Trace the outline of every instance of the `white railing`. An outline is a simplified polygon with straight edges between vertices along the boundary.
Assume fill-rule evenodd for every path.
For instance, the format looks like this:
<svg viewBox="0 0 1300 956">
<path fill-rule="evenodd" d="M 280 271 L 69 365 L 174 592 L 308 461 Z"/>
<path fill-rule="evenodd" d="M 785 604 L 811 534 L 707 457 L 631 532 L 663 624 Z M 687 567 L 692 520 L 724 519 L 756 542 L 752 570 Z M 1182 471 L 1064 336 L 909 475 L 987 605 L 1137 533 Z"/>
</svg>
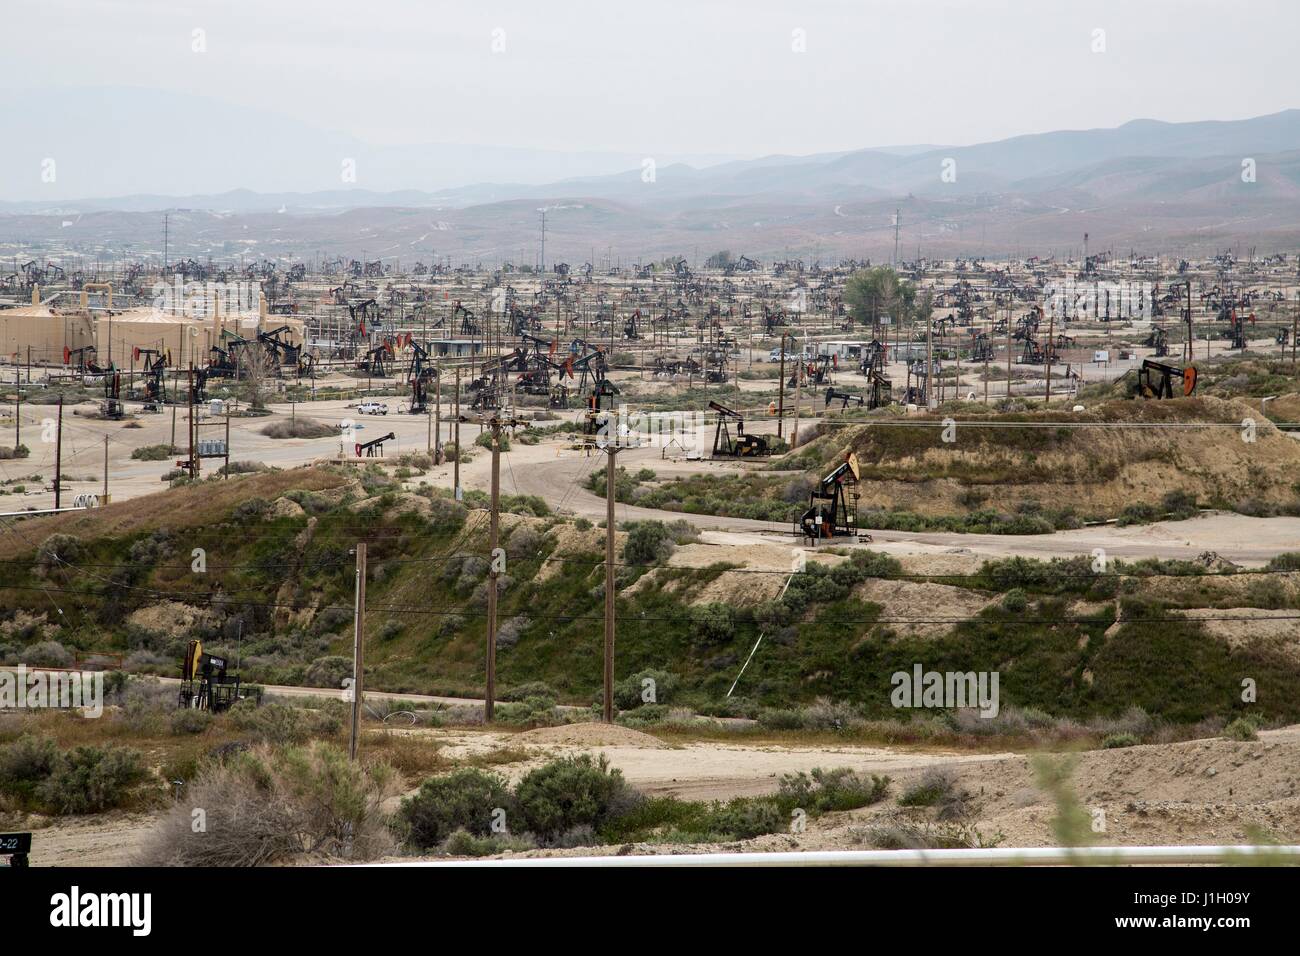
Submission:
<svg viewBox="0 0 1300 956">
<path fill-rule="evenodd" d="M 666 867 L 919 866 L 1029 866 L 1243 864 L 1256 865 L 1300 864 L 1300 846 L 1172 846 L 1058 847 L 780 852 L 529 857 L 411 862 L 379 865 L 422 867 Z"/>
</svg>

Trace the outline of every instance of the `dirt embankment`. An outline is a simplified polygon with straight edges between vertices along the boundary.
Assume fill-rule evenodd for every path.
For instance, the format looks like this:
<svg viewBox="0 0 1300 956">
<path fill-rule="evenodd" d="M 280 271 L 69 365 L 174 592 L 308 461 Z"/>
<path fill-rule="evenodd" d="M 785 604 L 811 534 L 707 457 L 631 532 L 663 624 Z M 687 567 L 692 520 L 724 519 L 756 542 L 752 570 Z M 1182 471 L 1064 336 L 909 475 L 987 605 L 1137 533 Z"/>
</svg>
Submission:
<svg viewBox="0 0 1300 956">
<path fill-rule="evenodd" d="M 1296 501 L 1296 476 L 1300 468 L 1300 443 L 1281 432 L 1246 402 L 1208 397 L 1167 401 L 1115 401 L 1073 413 L 1068 402 L 1057 408 L 999 417 L 999 425 L 966 424 L 958 416 L 952 442 L 946 441 L 935 417 L 892 420 L 851 430 L 840 450 L 856 452 L 865 478 L 858 486 L 864 507 L 905 509 L 924 514 L 960 513 L 985 507 L 1009 512 L 1015 504 L 1034 500 L 1046 508 L 1072 507 L 1079 515 L 1113 516 L 1132 503 L 1158 505 L 1168 492 L 1187 491 L 1201 504 L 1253 501 L 1270 504 Z M 1254 441 L 1243 440 L 1245 418 L 1254 421 Z"/>
</svg>

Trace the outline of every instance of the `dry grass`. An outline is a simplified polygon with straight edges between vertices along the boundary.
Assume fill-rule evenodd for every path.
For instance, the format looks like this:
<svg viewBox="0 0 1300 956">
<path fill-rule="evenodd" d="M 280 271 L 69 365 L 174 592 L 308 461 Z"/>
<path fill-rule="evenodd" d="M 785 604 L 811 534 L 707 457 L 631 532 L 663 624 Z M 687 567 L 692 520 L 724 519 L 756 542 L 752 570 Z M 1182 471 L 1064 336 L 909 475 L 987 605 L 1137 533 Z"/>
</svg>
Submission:
<svg viewBox="0 0 1300 956">
<path fill-rule="evenodd" d="M 13 557 L 32 550 L 32 542 L 39 543 L 54 532 L 69 534 L 85 540 L 107 537 L 129 536 L 163 527 L 173 530 L 209 525 L 226 519 L 230 511 L 241 502 L 250 498 L 275 499 L 290 490 L 324 491 L 345 484 L 349 479 L 326 468 L 307 466 L 299 468 L 250 475 L 180 487 L 86 511 L 34 518 L 22 523 L 22 534 L 0 537 L 0 557 Z"/>
</svg>

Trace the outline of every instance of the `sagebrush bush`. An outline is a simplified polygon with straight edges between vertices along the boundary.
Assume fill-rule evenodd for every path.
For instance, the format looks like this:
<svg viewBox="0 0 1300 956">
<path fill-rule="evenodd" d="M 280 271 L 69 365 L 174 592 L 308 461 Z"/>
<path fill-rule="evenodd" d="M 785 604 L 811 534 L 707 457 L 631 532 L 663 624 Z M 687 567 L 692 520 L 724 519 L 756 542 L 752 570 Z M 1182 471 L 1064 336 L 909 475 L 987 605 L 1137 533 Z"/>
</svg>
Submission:
<svg viewBox="0 0 1300 956">
<path fill-rule="evenodd" d="M 52 773 L 59 756 L 59 752 L 52 738 L 28 734 L 9 744 L 0 747 L 0 792 L 22 797 L 30 797 L 36 785 Z"/>
<path fill-rule="evenodd" d="M 203 733 L 213 724 L 213 715 L 208 711 L 191 708 L 183 708 L 175 710 L 169 720 L 171 734 L 177 735 L 195 735 Z"/>
<path fill-rule="evenodd" d="M 891 779 L 886 776 L 861 776 L 849 768 L 828 769 L 814 768 L 809 775 L 802 772 L 783 775 L 779 784 L 778 796 L 787 806 L 801 808 L 812 814 L 855 809 L 879 802 L 887 795 Z"/>
<path fill-rule="evenodd" d="M 396 848 L 380 805 L 394 792 L 395 777 L 387 763 L 351 763 L 342 748 L 316 741 L 307 747 L 273 748 L 266 746 L 230 755 L 225 761 L 209 763 L 186 789 L 185 794 L 158 823 L 141 853 L 142 866 L 252 866 L 288 861 L 302 855 L 323 855 L 353 860 L 369 860 Z M 204 810 L 204 827 L 195 832 L 193 809 Z"/>
<path fill-rule="evenodd" d="M 491 836 L 494 819 L 500 819 L 499 809 L 505 811 L 506 826 L 510 825 L 514 804 L 505 780 L 499 775 L 474 768 L 463 768 L 452 772 L 427 779 L 414 795 L 402 801 L 398 816 L 408 844 L 416 849 L 425 850 L 436 848 L 458 830 L 477 837 Z"/>
<path fill-rule="evenodd" d="M 515 791 L 516 806 L 527 830 L 543 841 L 555 840 L 565 832 L 581 826 L 597 828 L 635 803 L 638 796 L 626 783 L 620 770 L 610 768 L 608 760 L 603 754 L 596 760 L 589 753 L 553 761 L 530 772 L 521 779 Z"/>
<path fill-rule="evenodd" d="M 338 733 L 342 725 L 341 717 L 338 713 L 297 708 L 285 704 L 273 703 L 258 707 L 244 701 L 232 708 L 229 712 L 231 723 L 240 731 L 267 743 L 283 745 L 305 742 L 310 739 L 333 736 Z"/>
<path fill-rule="evenodd" d="M 53 765 L 51 773 L 35 789 L 35 796 L 41 805 L 56 814 L 78 814 L 93 813 L 121 806 L 132 796 L 136 787 L 146 779 L 147 774 L 139 752 L 117 747 L 103 748 L 83 745 L 60 755 Z"/>
</svg>

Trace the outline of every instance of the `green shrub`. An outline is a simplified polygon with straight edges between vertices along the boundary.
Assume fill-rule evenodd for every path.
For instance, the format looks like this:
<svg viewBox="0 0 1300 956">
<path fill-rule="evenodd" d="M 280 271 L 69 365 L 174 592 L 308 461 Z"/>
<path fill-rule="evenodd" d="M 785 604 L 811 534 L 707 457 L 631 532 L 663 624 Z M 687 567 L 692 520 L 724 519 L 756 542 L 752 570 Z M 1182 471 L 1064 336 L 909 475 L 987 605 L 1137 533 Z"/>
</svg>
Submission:
<svg viewBox="0 0 1300 956">
<path fill-rule="evenodd" d="M 787 830 L 790 818 L 772 798 L 736 798 L 725 804 L 716 805 L 709 814 L 707 825 L 709 833 L 716 838 L 746 839 Z"/>
<path fill-rule="evenodd" d="M 1024 611 L 1028 605 L 1028 599 L 1026 594 L 1022 589 L 1016 588 L 1006 592 L 1003 598 L 1002 605 L 1005 610 L 1018 613 Z"/>
<path fill-rule="evenodd" d="M 402 802 L 398 817 L 409 845 L 417 849 L 426 850 L 439 846 L 459 829 L 479 838 L 491 834 L 495 811 L 506 810 L 505 821 L 509 824 L 514 804 L 505 782 L 499 775 L 472 768 L 463 768 L 450 773 L 426 779 L 417 793 Z"/>
<path fill-rule="evenodd" d="M 620 710 L 639 708 L 644 704 L 669 704 L 678 691 L 681 681 L 677 675 L 665 670 L 647 669 L 630 675 L 614 685 L 614 704 Z M 653 692 L 652 699 L 645 699 L 652 686 Z M 644 684 L 648 680 L 653 681 L 653 685 Z"/>
<path fill-rule="evenodd" d="M 520 780 L 515 792 L 518 809 L 528 831 L 545 841 L 553 841 L 577 827 L 597 828 L 635 803 L 636 795 L 627 785 L 619 770 L 610 768 L 604 754 L 595 761 L 589 753 L 553 761 L 530 772 Z"/>
<path fill-rule="evenodd" d="M 98 812 L 123 805 L 147 775 L 139 753 L 122 748 L 105 748 L 82 746 L 60 756 L 51 773 L 36 789 L 36 797 L 47 808 L 56 814 L 81 814 Z"/>
<path fill-rule="evenodd" d="M 213 719 L 211 712 L 190 708 L 183 708 L 173 712 L 170 719 L 170 730 L 172 734 L 177 735 L 189 734 L 194 735 L 202 733 L 211 726 Z"/>
<path fill-rule="evenodd" d="M 1256 721 L 1246 717 L 1239 717 L 1227 724 L 1223 731 L 1223 736 L 1227 739 L 1242 741 L 1253 741 L 1258 739 Z"/>
<path fill-rule="evenodd" d="M 539 698 L 548 699 L 553 702 L 558 699 L 558 695 L 550 685 L 542 681 L 533 681 L 517 685 L 498 694 L 498 699 L 502 701 L 517 702 L 530 698 Z"/>
<path fill-rule="evenodd" d="M 481 857 L 494 855 L 509 851 L 517 852 L 534 848 L 536 843 L 524 837 L 517 837 L 506 834 L 483 837 L 475 836 L 462 828 L 452 833 L 439 847 L 439 852 L 448 856 L 467 857 Z"/>
<path fill-rule="evenodd" d="M 1124 748 L 1134 746 L 1140 743 L 1139 739 L 1136 735 L 1127 732 L 1111 733 L 1105 737 L 1102 742 L 1103 748 L 1110 749 Z"/>
<path fill-rule="evenodd" d="M 779 784 L 779 798 L 787 808 L 799 807 L 811 814 L 855 809 L 877 803 L 887 795 L 890 784 L 890 777 L 873 775 L 869 778 L 862 777 L 849 768 L 837 768 L 829 770 L 814 768 L 809 775 L 802 772 L 783 775 Z"/>
<path fill-rule="evenodd" d="M 145 461 L 162 461 L 180 453 L 180 449 L 174 445 L 166 444 L 155 444 L 136 448 L 130 454 L 131 459 Z"/>
<path fill-rule="evenodd" d="M 931 807 L 939 805 L 949 799 L 954 793 L 956 782 L 950 771 L 940 768 L 931 768 L 923 773 L 919 780 L 910 786 L 898 799 L 898 803 L 903 806 L 920 807 Z"/>
<path fill-rule="evenodd" d="M 735 623 L 731 607 L 725 604 L 714 602 L 695 607 L 692 611 L 692 623 L 697 640 L 704 644 L 721 644 L 730 641 L 734 635 Z"/>
<path fill-rule="evenodd" d="M 186 867 L 254 866 L 289 861 L 306 854 L 318 859 L 320 855 L 363 861 L 392 852 L 394 845 L 381 804 L 393 793 L 394 776 L 388 764 L 351 762 L 343 749 L 317 741 L 306 747 L 275 749 L 264 746 L 209 763 L 187 787 L 185 794 L 160 820 L 144 846 L 140 860 L 144 865 Z M 192 809 L 204 808 L 207 826 L 197 832 L 193 827 Z"/>
<path fill-rule="evenodd" d="M 631 565 L 655 565 L 666 561 L 671 555 L 675 546 L 670 530 L 663 522 L 651 520 L 631 523 L 628 528 L 623 550 L 624 563 Z"/>
<path fill-rule="evenodd" d="M 296 708 L 285 704 L 273 703 L 258 707 L 249 702 L 242 702 L 229 710 L 230 718 L 236 729 L 268 743 L 282 745 L 302 743 L 314 738 L 334 736 L 342 727 L 341 717 L 337 713 Z"/>
<path fill-rule="evenodd" d="M 36 785 L 52 774 L 59 757 L 59 752 L 52 738 L 28 734 L 11 743 L 0 747 L 0 791 L 22 797 L 30 796 Z"/>
</svg>

